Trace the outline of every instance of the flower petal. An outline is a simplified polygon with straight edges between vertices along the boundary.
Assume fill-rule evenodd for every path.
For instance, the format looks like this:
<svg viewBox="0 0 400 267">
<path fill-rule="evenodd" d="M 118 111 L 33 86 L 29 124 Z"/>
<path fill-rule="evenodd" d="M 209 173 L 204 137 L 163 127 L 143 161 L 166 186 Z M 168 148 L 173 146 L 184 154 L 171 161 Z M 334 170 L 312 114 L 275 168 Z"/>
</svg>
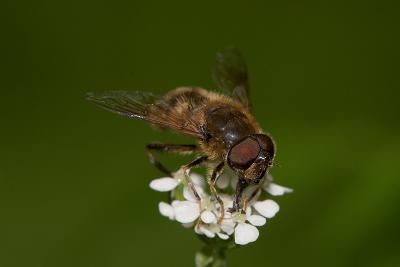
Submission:
<svg viewBox="0 0 400 267">
<path fill-rule="evenodd" d="M 189 187 L 185 186 L 183 190 L 183 195 L 185 199 L 190 201 L 192 202 L 196 202 L 198 201 L 196 197 L 194 196 L 193 192 Z M 204 195 L 204 191 L 201 187 L 197 186 L 195 186 L 196 191 L 201 198 Z"/>
<path fill-rule="evenodd" d="M 217 233 L 218 237 L 223 240 L 225 240 L 229 239 L 229 236 L 225 234 L 221 233 Z"/>
<path fill-rule="evenodd" d="M 267 218 L 271 218 L 275 216 L 275 215 L 279 210 L 279 206 L 275 201 L 271 200 L 263 200 L 265 201 L 260 201 L 255 203 L 253 206 L 256 210 L 259 213 L 263 216 Z"/>
<path fill-rule="evenodd" d="M 215 237 L 215 233 L 206 227 L 202 225 L 199 228 L 200 232 L 207 236 L 209 238 L 213 238 Z"/>
<path fill-rule="evenodd" d="M 232 207 L 233 203 L 233 196 L 225 194 L 221 194 L 220 197 L 223 202 L 226 209 L 230 207 Z M 226 213 L 229 214 L 231 213 Z"/>
<path fill-rule="evenodd" d="M 161 178 L 153 180 L 152 180 L 150 184 L 150 188 L 157 191 L 164 192 L 170 191 L 174 189 L 179 183 L 176 179 L 169 177 L 163 177 L 165 178 Z"/>
<path fill-rule="evenodd" d="M 224 173 L 220 175 L 217 179 L 217 183 L 216 184 L 218 188 L 223 189 L 227 188 L 230 182 L 230 178 L 228 173 L 226 172 L 224 172 Z"/>
<path fill-rule="evenodd" d="M 265 225 L 266 221 L 266 220 L 263 216 L 257 215 L 252 215 L 246 219 L 253 225 L 256 226 L 261 226 Z"/>
<path fill-rule="evenodd" d="M 259 233 L 258 229 L 254 226 L 246 223 L 241 223 L 236 226 L 235 231 L 235 243 L 241 245 L 245 245 L 258 239 Z"/>
<path fill-rule="evenodd" d="M 234 231 L 234 228 L 235 224 L 232 219 L 224 219 L 221 224 L 221 226 L 220 226 L 222 231 L 224 231 L 227 235 L 231 235 Z"/>
<path fill-rule="evenodd" d="M 174 218 L 174 208 L 169 204 L 164 202 L 160 202 L 158 206 L 161 214 L 162 215 L 169 218 L 171 220 L 175 219 Z"/>
<path fill-rule="evenodd" d="M 203 176 L 200 175 L 196 173 L 191 173 L 190 176 L 190 178 L 193 184 L 197 187 L 205 188 L 204 187 L 205 184 Z"/>
<path fill-rule="evenodd" d="M 195 224 L 194 230 L 196 234 L 202 235 L 203 233 L 201 229 L 200 230 L 200 226 L 198 223 L 196 226 Z"/>
<path fill-rule="evenodd" d="M 200 218 L 201 216 L 201 219 L 204 223 L 208 224 L 212 223 L 216 223 L 217 219 L 215 215 L 210 211 L 206 210 L 202 212 Z"/>
<path fill-rule="evenodd" d="M 274 196 L 278 196 L 282 195 L 286 193 L 290 193 L 293 192 L 293 189 L 278 185 L 279 184 L 272 183 L 268 183 L 264 188 L 265 191 L 269 193 L 269 194 Z"/>
<path fill-rule="evenodd" d="M 173 203 L 173 204 L 175 215 L 176 220 L 181 223 L 189 223 L 194 221 L 198 218 L 200 214 L 199 209 L 199 205 L 196 203 L 188 201 L 180 201 Z"/>
<path fill-rule="evenodd" d="M 250 206 L 248 206 L 245 211 L 246 217 L 250 217 L 252 215 L 252 211 Z"/>
</svg>

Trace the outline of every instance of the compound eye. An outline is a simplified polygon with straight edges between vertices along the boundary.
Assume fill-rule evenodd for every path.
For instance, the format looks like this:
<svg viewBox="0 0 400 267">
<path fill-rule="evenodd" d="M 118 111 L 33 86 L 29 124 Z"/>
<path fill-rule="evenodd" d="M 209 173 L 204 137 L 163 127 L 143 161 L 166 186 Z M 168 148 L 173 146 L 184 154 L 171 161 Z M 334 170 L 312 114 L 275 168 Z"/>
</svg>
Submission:
<svg viewBox="0 0 400 267">
<path fill-rule="evenodd" d="M 259 145 L 257 141 L 251 138 L 246 138 L 237 144 L 233 147 L 231 149 L 228 155 L 228 159 L 229 163 L 232 167 L 237 168 L 244 170 L 248 168 L 255 161 L 259 154 L 260 150 L 260 149 Z"/>
<path fill-rule="evenodd" d="M 263 134 L 258 134 L 254 136 L 257 138 L 257 139 L 262 149 L 267 152 L 268 156 L 270 160 L 274 158 L 275 152 L 275 145 L 271 137 L 268 136 Z"/>
</svg>

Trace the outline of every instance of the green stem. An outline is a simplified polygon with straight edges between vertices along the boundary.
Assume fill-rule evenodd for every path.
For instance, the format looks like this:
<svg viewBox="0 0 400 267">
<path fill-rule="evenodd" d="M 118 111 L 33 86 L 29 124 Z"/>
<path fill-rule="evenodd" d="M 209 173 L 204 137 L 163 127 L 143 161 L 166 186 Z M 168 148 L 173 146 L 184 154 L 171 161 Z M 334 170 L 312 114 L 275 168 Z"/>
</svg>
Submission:
<svg viewBox="0 0 400 267">
<path fill-rule="evenodd" d="M 226 261 L 226 248 L 213 247 L 209 246 L 205 246 L 205 247 L 196 253 L 195 258 L 196 267 L 225 267 L 227 266 Z"/>
<path fill-rule="evenodd" d="M 206 244 L 200 251 L 196 252 L 195 257 L 195 261 L 196 267 L 227 267 L 227 260 L 226 253 L 228 249 L 235 247 L 235 244 L 230 240 L 220 240 L 217 238 L 211 239 L 201 236 L 199 236 L 201 240 Z"/>
</svg>

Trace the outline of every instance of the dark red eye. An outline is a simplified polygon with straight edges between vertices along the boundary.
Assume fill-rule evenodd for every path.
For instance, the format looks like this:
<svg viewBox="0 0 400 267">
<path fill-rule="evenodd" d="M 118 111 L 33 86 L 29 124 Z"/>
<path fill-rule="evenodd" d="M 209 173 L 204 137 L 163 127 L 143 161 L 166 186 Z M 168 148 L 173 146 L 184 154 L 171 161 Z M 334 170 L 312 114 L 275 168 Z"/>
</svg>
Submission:
<svg viewBox="0 0 400 267">
<path fill-rule="evenodd" d="M 263 150 L 266 151 L 270 161 L 271 160 L 274 158 L 275 152 L 275 145 L 271 137 L 268 136 L 263 134 L 258 134 L 253 136 L 256 138 L 257 138 L 258 142 Z"/>
<path fill-rule="evenodd" d="M 241 141 L 233 147 L 231 149 L 228 155 L 228 160 L 231 166 L 237 168 L 241 169 L 243 170 L 248 168 L 254 161 L 257 157 L 260 151 L 260 149 L 259 145 L 257 141 L 249 137 Z"/>
</svg>

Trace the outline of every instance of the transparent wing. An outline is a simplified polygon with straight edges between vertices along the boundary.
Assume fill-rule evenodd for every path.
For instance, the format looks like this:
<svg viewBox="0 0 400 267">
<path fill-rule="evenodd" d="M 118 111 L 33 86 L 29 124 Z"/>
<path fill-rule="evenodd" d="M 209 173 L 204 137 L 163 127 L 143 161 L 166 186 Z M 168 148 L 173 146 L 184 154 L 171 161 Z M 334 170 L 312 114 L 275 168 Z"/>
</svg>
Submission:
<svg viewBox="0 0 400 267">
<path fill-rule="evenodd" d="M 114 113 L 132 118 L 142 119 L 146 119 L 150 106 L 155 103 L 158 98 L 151 93 L 138 91 L 105 91 L 107 92 L 93 93 L 94 92 L 87 93 L 86 99 L 91 102 L 105 109 Z"/>
<path fill-rule="evenodd" d="M 219 90 L 223 93 L 237 100 L 243 104 L 250 112 L 251 106 L 249 91 L 248 73 L 246 64 L 240 52 L 236 49 L 231 47 L 226 49 L 221 52 L 217 53 L 216 58 L 216 62 L 215 66 L 213 70 L 213 78 L 217 85 Z"/>
<path fill-rule="evenodd" d="M 188 120 L 184 118 L 178 117 L 168 111 L 169 107 L 167 103 L 164 102 L 162 98 L 156 96 L 151 93 L 139 91 L 105 91 L 107 92 L 95 93 L 88 93 L 86 99 L 100 107 L 109 111 L 131 118 L 144 120 L 154 125 L 164 129 L 169 129 L 195 137 L 202 137 L 198 129 L 194 127 L 195 123 L 188 123 Z"/>
</svg>

